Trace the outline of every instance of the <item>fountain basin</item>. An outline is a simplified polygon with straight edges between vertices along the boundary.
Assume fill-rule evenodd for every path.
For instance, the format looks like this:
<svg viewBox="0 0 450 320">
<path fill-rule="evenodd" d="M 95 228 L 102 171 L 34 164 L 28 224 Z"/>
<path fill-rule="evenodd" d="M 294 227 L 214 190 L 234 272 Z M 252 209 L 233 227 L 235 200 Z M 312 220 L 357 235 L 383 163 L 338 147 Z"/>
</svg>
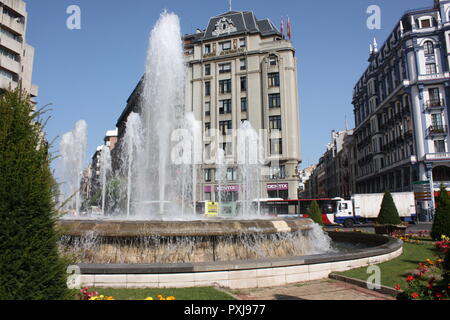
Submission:
<svg viewBox="0 0 450 320">
<path fill-rule="evenodd" d="M 331 272 L 348 270 L 380 263 L 396 258 L 402 253 L 402 241 L 382 236 L 360 233 L 328 232 L 327 236 L 333 241 L 333 247 L 339 247 L 339 251 L 311 254 L 311 246 L 317 238 L 309 237 L 323 231 L 309 219 L 277 220 L 242 221 L 217 220 L 182 222 L 140 221 L 59 221 L 58 225 L 65 234 L 61 242 L 62 251 L 71 253 L 77 257 L 78 283 L 89 287 L 150 288 L 211 286 L 220 286 L 234 289 L 279 286 L 294 283 L 327 278 Z M 79 240 L 95 233 L 98 234 L 92 238 L 92 242 Z M 259 252 L 256 247 L 265 250 Z"/>
<path fill-rule="evenodd" d="M 272 257 L 283 257 L 308 254 L 317 251 L 317 245 L 321 240 L 314 241 L 311 237 L 317 234 L 318 228 L 324 247 L 329 247 L 329 242 L 318 226 L 308 219 L 274 220 L 222 220 L 218 219 L 199 221 L 102 221 L 64 220 L 57 223 L 63 235 L 60 244 L 61 251 L 75 257 L 79 263 L 110 264 L 186 263 L 244 260 Z"/>
<path fill-rule="evenodd" d="M 83 236 L 90 232 L 94 232 L 97 236 L 104 237 L 120 237 L 124 238 L 131 237 L 154 236 L 156 235 L 164 237 L 213 236 L 227 236 L 260 233 L 265 234 L 273 234 L 281 232 L 294 232 L 311 229 L 313 224 L 312 220 L 306 219 L 300 219 L 284 220 L 280 219 L 266 220 L 242 220 L 212 219 L 210 220 L 188 221 L 124 221 L 106 220 L 102 221 L 96 220 L 62 220 L 57 223 L 64 235 L 73 236 Z"/>
</svg>

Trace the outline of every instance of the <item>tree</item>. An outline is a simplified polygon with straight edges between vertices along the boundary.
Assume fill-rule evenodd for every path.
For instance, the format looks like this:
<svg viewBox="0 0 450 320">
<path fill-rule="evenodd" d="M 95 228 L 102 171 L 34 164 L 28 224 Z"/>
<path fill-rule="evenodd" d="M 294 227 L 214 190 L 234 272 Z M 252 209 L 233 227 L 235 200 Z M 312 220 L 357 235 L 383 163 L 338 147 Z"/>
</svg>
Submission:
<svg viewBox="0 0 450 320">
<path fill-rule="evenodd" d="M 64 299 L 68 293 L 66 282 L 66 265 L 58 253 L 58 235 L 55 229 L 56 214 L 55 203 L 56 193 L 50 167 L 51 157 L 49 153 L 49 146 L 42 131 L 43 125 L 40 118 L 43 112 L 36 112 L 27 95 L 20 90 L 3 92 L 0 96 L 0 300 L 51 300 Z"/>
<path fill-rule="evenodd" d="M 309 217 L 315 222 L 322 226 L 324 225 L 322 218 L 322 214 L 318 204 L 316 200 L 312 201 L 311 205 L 308 211 Z"/>
<path fill-rule="evenodd" d="M 437 207 L 433 223 L 431 235 L 432 238 L 437 241 L 441 240 L 443 235 L 450 236 L 450 198 L 447 191 L 445 186 L 441 185 L 440 191 L 438 196 L 436 200 Z"/>
<path fill-rule="evenodd" d="M 391 194 L 390 192 L 386 192 L 384 195 L 381 206 L 379 214 L 377 219 L 377 223 L 383 225 L 400 225 L 402 221 L 401 220 L 397 209 Z"/>
</svg>

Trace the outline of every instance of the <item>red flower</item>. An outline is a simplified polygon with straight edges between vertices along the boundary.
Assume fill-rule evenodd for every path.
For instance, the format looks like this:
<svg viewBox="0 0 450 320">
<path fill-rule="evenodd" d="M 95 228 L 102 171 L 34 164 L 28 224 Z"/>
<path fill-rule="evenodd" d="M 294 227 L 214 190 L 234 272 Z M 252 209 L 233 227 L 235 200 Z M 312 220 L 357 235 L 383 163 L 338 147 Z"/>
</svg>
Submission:
<svg viewBox="0 0 450 320">
<path fill-rule="evenodd" d="M 407 282 L 410 282 L 414 280 L 414 277 L 410 275 L 410 277 L 409 275 L 406 279 Z"/>
<path fill-rule="evenodd" d="M 443 297 L 442 293 L 436 293 L 435 296 L 437 298 L 442 298 Z"/>
<path fill-rule="evenodd" d="M 411 294 L 411 296 L 413 299 L 417 299 L 419 296 L 419 294 L 415 292 Z"/>
<path fill-rule="evenodd" d="M 401 288 L 400 284 L 396 284 L 394 288 L 394 289 L 398 291 L 402 289 Z"/>
</svg>

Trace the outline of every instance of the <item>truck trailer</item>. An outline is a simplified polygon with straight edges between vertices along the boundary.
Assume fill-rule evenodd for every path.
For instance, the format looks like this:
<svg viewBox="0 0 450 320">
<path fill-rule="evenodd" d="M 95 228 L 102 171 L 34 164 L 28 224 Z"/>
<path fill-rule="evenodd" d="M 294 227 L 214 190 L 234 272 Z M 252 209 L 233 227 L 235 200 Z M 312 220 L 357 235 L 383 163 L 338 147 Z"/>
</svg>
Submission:
<svg viewBox="0 0 450 320">
<path fill-rule="evenodd" d="M 354 224 L 371 222 L 375 221 L 379 213 L 384 195 L 384 193 L 380 193 L 376 194 L 356 194 L 351 197 L 351 200 L 345 200 L 341 198 L 334 198 L 336 201 L 336 211 L 332 214 L 328 214 L 323 218 L 327 224 L 341 224 L 348 228 L 352 228 Z M 392 196 L 402 221 L 409 222 L 414 221 L 416 217 L 416 210 L 414 194 L 413 192 L 403 192 L 399 193 L 392 193 Z"/>
</svg>

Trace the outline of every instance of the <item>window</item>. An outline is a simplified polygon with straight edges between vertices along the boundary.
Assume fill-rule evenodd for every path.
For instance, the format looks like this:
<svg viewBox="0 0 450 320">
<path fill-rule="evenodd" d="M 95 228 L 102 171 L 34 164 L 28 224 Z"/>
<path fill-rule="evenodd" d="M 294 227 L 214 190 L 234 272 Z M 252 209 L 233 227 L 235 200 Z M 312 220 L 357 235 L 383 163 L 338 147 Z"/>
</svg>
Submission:
<svg viewBox="0 0 450 320">
<path fill-rule="evenodd" d="M 269 108 L 280 108 L 281 106 L 281 102 L 280 95 L 279 93 L 277 94 L 269 94 Z"/>
<path fill-rule="evenodd" d="M 222 42 L 219 44 L 222 51 L 231 50 L 231 41 L 224 41 L 226 42 Z"/>
<path fill-rule="evenodd" d="M 244 59 L 240 59 L 240 70 L 242 71 L 247 69 L 247 62 L 245 58 Z"/>
<path fill-rule="evenodd" d="M 446 152 L 445 141 L 443 140 L 436 140 L 434 141 L 435 153 L 444 153 Z"/>
<path fill-rule="evenodd" d="M 276 66 L 277 64 L 277 56 L 273 55 L 272 54 L 269 58 L 269 62 L 270 66 Z"/>
<path fill-rule="evenodd" d="M 244 38 L 240 38 L 239 41 L 239 47 L 241 48 L 245 48 L 246 46 L 246 39 Z"/>
<path fill-rule="evenodd" d="M 247 104 L 247 98 L 241 98 L 241 112 L 247 112 L 248 107 Z"/>
<path fill-rule="evenodd" d="M 246 90 L 247 92 L 247 78 L 245 77 L 241 77 L 240 79 L 240 83 L 241 91 L 245 92 Z"/>
<path fill-rule="evenodd" d="M 214 169 L 205 169 L 204 172 L 204 178 L 205 182 L 211 182 L 213 177 L 213 173 Z"/>
<path fill-rule="evenodd" d="M 441 105 L 440 100 L 440 95 L 439 88 L 430 88 L 428 91 L 429 94 L 430 106 L 439 106 Z"/>
<path fill-rule="evenodd" d="M 426 67 L 426 74 L 435 74 L 437 73 L 436 64 L 434 63 L 430 63 L 432 64 L 427 64 Z"/>
<path fill-rule="evenodd" d="M 205 81 L 205 96 L 210 96 L 211 94 L 211 84 L 208 80 L 206 83 Z"/>
<path fill-rule="evenodd" d="M 205 115 L 208 116 L 210 115 L 211 107 L 211 102 L 205 102 Z"/>
<path fill-rule="evenodd" d="M 232 128 L 232 121 L 230 120 L 226 121 L 220 121 L 219 124 L 219 130 L 222 135 L 227 135 L 228 130 L 231 130 Z"/>
<path fill-rule="evenodd" d="M 431 20 L 429 19 L 425 19 L 420 21 L 421 24 L 421 28 L 427 28 L 431 27 Z"/>
<path fill-rule="evenodd" d="M 237 169 L 235 168 L 228 168 L 227 171 L 227 181 L 236 181 L 237 179 Z"/>
<path fill-rule="evenodd" d="M 224 150 L 225 151 L 225 155 L 232 155 L 232 143 L 221 143 L 220 145 L 222 150 Z"/>
<path fill-rule="evenodd" d="M 211 124 L 209 123 L 205 123 L 205 137 L 210 137 L 211 131 L 210 133 L 211 128 Z"/>
<path fill-rule="evenodd" d="M 220 64 L 219 67 L 219 73 L 227 73 L 231 72 L 231 63 L 226 63 L 224 64 Z"/>
<path fill-rule="evenodd" d="M 427 55 L 434 55 L 434 44 L 430 41 L 426 41 L 424 45 L 424 54 Z"/>
<path fill-rule="evenodd" d="M 270 117 L 269 118 L 269 128 L 272 130 L 281 130 L 282 128 L 281 116 L 272 116 Z"/>
<path fill-rule="evenodd" d="M 432 121 L 432 125 L 434 129 L 439 129 L 443 128 L 443 123 L 442 114 L 438 113 L 436 113 L 431 115 Z"/>
<path fill-rule="evenodd" d="M 269 87 L 279 87 L 280 85 L 280 78 L 279 73 L 269 73 L 268 76 Z"/>
<path fill-rule="evenodd" d="M 282 139 L 278 138 L 276 139 L 270 139 L 270 154 L 273 155 L 282 155 Z"/>
<path fill-rule="evenodd" d="M 269 170 L 269 176 L 271 180 L 286 179 L 286 170 L 284 165 L 280 165 L 282 166 L 278 166 L 270 167 Z"/>
<path fill-rule="evenodd" d="M 212 65 L 208 64 L 206 65 L 205 66 L 205 76 L 207 76 L 211 75 L 211 66 Z"/>
<path fill-rule="evenodd" d="M 228 100 L 223 100 L 219 101 L 219 113 L 222 114 L 230 114 L 232 111 L 232 102 L 229 98 Z"/>
<path fill-rule="evenodd" d="M 232 93 L 231 92 L 232 86 L 231 79 L 226 79 L 228 80 L 220 80 L 219 83 L 219 90 L 220 94 Z"/>
<path fill-rule="evenodd" d="M 206 44 L 204 47 L 204 54 L 208 54 L 211 53 L 211 44 Z"/>
</svg>

